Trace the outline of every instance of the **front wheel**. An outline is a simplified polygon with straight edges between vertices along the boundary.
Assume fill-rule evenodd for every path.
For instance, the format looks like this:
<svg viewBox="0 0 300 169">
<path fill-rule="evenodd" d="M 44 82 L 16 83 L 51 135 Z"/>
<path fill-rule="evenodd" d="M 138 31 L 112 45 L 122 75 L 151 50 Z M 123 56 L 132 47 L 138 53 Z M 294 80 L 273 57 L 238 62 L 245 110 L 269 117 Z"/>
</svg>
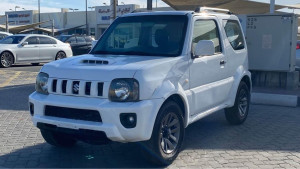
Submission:
<svg viewBox="0 0 300 169">
<path fill-rule="evenodd" d="M 171 101 L 163 105 L 158 114 L 155 123 L 152 134 L 151 139 L 145 143 L 146 152 L 143 152 L 144 155 L 146 155 L 146 159 L 153 163 L 164 166 L 171 164 L 175 160 L 179 153 L 182 145 L 185 131 L 184 127 L 184 123 L 181 108 L 175 102 Z"/>
<path fill-rule="evenodd" d="M 0 56 L 0 67 L 6 68 L 11 67 L 14 61 L 14 59 L 13 55 L 9 52 L 3 52 Z"/>
<path fill-rule="evenodd" d="M 246 119 L 248 115 L 250 102 L 250 92 L 249 88 L 246 83 L 242 81 L 239 86 L 238 89 L 236 97 L 234 106 L 230 108 L 225 109 L 225 114 L 227 121 L 231 124 L 235 125 L 242 124 Z"/>
<path fill-rule="evenodd" d="M 73 138 L 74 137 L 62 133 L 54 132 L 46 130 L 41 130 L 41 133 L 45 141 L 50 144 L 54 146 L 61 147 L 71 147 L 75 145 L 77 141 L 77 140 Z"/>
</svg>

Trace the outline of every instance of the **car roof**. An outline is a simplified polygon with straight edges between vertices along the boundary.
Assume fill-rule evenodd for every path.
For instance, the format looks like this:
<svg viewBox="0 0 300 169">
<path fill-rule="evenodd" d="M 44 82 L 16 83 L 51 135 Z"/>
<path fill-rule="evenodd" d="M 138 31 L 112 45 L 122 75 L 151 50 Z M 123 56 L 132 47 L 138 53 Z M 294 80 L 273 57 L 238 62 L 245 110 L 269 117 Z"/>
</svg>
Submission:
<svg viewBox="0 0 300 169">
<path fill-rule="evenodd" d="M 219 12 L 215 12 L 211 11 L 204 12 L 186 11 L 136 11 L 131 13 L 122 15 L 121 17 L 139 16 L 162 15 L 185 15 L 202 16 L 214 16 L 218 17 L 222 19 L 235 19 L 236 21 L 237 17 L 236 16 L 231 14 Z"/>
</svg>

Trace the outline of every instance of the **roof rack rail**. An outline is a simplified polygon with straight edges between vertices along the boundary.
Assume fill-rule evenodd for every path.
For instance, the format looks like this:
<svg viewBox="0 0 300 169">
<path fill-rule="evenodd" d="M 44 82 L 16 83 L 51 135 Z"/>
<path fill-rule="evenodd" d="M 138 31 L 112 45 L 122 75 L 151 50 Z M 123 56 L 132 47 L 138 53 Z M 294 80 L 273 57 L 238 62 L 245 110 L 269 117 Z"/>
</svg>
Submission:
<svg viewBox="0 0 300 169">
<path fill-rule="evenodd" d="M 231 10 L 218 8 L 203 7 L 197 7 L 195 10 L 195 12 L 199 13 L 206 12 L 222 12 L 227 14 L 231 14 L 233 13 L 229 11 Z"/>
</svg>

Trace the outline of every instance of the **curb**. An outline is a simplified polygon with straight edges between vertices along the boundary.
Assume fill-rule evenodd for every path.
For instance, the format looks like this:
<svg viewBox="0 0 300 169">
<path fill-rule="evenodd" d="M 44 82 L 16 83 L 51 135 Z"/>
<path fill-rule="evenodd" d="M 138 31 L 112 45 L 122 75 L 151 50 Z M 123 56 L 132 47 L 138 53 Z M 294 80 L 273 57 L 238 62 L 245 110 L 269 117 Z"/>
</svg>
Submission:
<svg viewBox="0 0 300 169">
<path fill-rule="evenodd" d="M 252 93 L 251 98 L 251 103 L 254 104 L 272 105 L 279 106 L 296 107 L 300 105 L 300 99 L 295 95 L 286 95 L 276 94 L 258 93 Z"/>
</svg>

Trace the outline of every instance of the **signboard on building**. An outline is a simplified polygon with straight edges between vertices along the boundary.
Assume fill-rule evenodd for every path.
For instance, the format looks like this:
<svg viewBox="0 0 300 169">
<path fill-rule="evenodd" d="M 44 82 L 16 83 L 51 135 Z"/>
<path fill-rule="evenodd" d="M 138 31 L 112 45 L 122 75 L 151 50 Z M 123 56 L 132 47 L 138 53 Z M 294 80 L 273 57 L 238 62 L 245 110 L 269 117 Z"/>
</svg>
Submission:
<svg viewBox="0 0 300 169">
<path fill-rule="evenodd" d="M 32 24 L 33 22 L 33 11 L 15 11 L 11 12 L 6 12 L 6 15 L 8 15 L 8 20 L 10 25 L 21 25 Z"/>
<path fill-rule="evenodd" d="M 110 10 L 110 6 L 100 6 L 96 7 L 96 12 L 97 24 L 110 24 L 110 18 L 112 15 L 112 11 Z M 121 5 L 117 6 L 117 17 L 125 14 L 130 13 L 139 7 L 138 5 L 131 4 L 129 5 Z"/>
</svg>

